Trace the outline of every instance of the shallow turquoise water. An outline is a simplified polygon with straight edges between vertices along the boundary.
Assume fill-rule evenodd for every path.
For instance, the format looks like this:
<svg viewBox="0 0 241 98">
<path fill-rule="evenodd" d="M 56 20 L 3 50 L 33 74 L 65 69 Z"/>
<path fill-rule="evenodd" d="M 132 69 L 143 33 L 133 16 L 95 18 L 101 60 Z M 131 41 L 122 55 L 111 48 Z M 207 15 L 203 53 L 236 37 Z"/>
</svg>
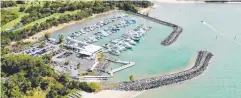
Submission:
<svg viewBox="0 0 241 98">
<path fill-rule="evenodd" d="M 241 43 L 241 28 L 240 30 L 241 23 L 240 19 L 241 15 L 241 4 L 180 4 L 182 5 L 174 4 L 161 4 L 160 6 L 152 11 L 150 15 L 165 20 L 175 23 L 183 27 L 184 31 L 176 43 L 168 48 L 172 48 L 175 46 L 179 46 L 177 48 L 184 47 L 189 49 L 188 53 L 194 54 L 197 51 L 201 49 L 205 49 L 214 53 L 214 57 L 207 70 L 200 76 L 188 81 L 182 83 L 155 89 L 145 92 L 136 98 L 241 98 L 241 47 L 239 43 Z M 213 27 L 207 26 L 201 23 L 202 20 L 205 21 Z M 234 36 L 237 36 L 235 41 L 233 40 Z M 224 33 L 221 35 L 217 33 Z M 217 40 L 215 39 L 218 34 Z M 184 51 L 183 54 L 187 54 Z"/>
<path fill-rule="evenodd" d="M 240 19 L 241 15 L 241 4 L 160 4 L 157 8 L 152 10 L 149 15 L 167 21 L 180 25 L 184 30 L 180 37 L 175 43 L 168 47 L 159 45 L 161 41 L 168 36 L 172 29 L 168 27 L 156 24 L 156 23 L 140 18 L 133 16 L 134 18 L 138 19 L 138 24 L 143 23 L 147 25 L 151 25 L 153 27 L 140 41 L 133 49 L 122 53 L 118 58 L 125 60 L 136 62 L 136 65 L 130 68 L 117 73 L 115 75 L 109 82 L 114 82 L 128 80 L 129 75 L 133 74 L 136 79 L 159 75 L 160 74 L 169 72 L 176 69 L 181 69 L 186 67 L 191 57 L 197 54 L 197 51 L 202 50 L 207 50 L 215 54 L 208 68 L 202 75 L 195 78 L 195 79 L 177 84 L 159 88 L 147 91 L 139 96 L 137 98 L 241 98 L 241 45 L 238 43 L 241 43 L 241 23 Z M 53 37 L 57 37 L 58 34 L 67 34 L 69 32 L 73 32 L 82 28 L 87 24 L 92 24 L 97 21 L 119 13 L 115 13 L 110 15 L 105 15 L 92 19 L 88 20 L 84 23 L 77 24 L 62 29 L 53 34 Z M 136 26 L 135 24 L 120 31 L 119 34 L 111 36 L 95 44 L 101 45 L 118 36 L 122 33 Z M 205 21 L 209 26 L 202 23 L 199 21 Z M 233 40 L 234 36 L 237 36 L 235 41 Z M 113 67 L 120 66 L 114 64 Z"/>
</svg>

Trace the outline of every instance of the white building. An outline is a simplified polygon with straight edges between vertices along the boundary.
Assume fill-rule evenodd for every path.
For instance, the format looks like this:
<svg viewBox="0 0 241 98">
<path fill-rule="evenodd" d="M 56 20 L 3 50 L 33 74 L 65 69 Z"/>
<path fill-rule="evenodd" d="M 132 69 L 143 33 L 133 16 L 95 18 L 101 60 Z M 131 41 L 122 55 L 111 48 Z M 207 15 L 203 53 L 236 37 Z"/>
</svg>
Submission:
<svg viewBox="0 0 241 98">
<path fill-rule="evenodd" d="M 98 53 L 102 51 L 102 47 L 100 46 L 95 45 L 91 44 L 87 45 L 83 47 L 82 46 L 83 50 L 78 53 L 89 56 L 93 56 L 97 53 Z"/>
</svg>

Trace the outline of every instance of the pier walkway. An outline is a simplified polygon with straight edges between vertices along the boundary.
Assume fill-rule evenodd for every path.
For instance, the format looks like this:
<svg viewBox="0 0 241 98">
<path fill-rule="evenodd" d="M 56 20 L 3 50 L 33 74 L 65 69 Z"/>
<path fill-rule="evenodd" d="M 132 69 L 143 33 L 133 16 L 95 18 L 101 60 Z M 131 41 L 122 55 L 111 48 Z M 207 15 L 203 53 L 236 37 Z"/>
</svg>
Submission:
<svg viewBox="0 0 241 98">
<path fill-rule="evenodd" d="M 83 76 L 84 79 L 93 79 L 102 80 L 106 80 L 112 76 Z"/>
<path fill-rule="evenodd" d="M 95 62 L 91 67 L 90 69 L 92 72 L 99 63 L 99 61 L 97 60 L 95 60 Z"/>
<path fill-rule="evenodd" d="M 114 76 L 114 72 L 115 74 L 117 72 L 125 69 L 135 65 L 135 62 L 124 61 L 120 60 L 115 60 L 106 58 L 106 60 L 117 63 L 125 64 L 123 66 L 113 69 L 107 72 L 107 73 L 111 75 L 109 76 L 83 76 L 84 79 L 94 79 L 103 80 L 107 80 L 109 78 Z M 91 68 L 90 70 L 94 70 L 95 66 L 98 64 L 98 60 Z"/>
<path fill-rule="evenodd" d="M 133 66 L 134 66 L 135 62 L 127 62 L 129 63 L 125 65 L 112 70 L 108 72 L 112 77 L 113 75 L 113 73 L 117 72 L 130 67 Z M 119 61 L 117 62 L 124 63 L 128 63 L 125 61 L 121 62 L 123 61 Z"/>
</svg>

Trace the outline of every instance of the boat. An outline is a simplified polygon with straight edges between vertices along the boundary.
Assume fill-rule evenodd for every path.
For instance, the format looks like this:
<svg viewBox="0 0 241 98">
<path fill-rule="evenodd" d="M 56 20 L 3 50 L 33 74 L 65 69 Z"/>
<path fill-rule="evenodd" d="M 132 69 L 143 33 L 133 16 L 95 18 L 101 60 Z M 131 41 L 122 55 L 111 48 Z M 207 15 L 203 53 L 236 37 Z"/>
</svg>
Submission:
<svg viewBox="0 0 241 98">
<path fill-rule="evenodd" d="M 128 42 L 123 42 L 125 47 L 128 49 L 131 49 L 132 48 L 132 44 L 131 46 Z"/>
<path fill-rule="evenodd" d="M 131 45 L 135 45 L 137 43 L 131 39 L 125 39 L 125 42 L 127 42 Z"/>
<path fill-rule="evenodd" d="M 120 47 L 117 46 L 119 45 L 114 45 L 112 46 L 108 49 L 111 54 L 118 55 L 120 54 Z"/>
</svg>

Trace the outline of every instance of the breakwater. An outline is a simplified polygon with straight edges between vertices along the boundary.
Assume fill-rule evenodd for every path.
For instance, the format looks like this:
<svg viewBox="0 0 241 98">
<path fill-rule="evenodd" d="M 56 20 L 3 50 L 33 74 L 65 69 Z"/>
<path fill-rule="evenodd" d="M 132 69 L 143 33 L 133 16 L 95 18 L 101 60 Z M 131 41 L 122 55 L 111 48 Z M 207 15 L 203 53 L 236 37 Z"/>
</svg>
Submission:
<svg viewBox="0 0 241 98">
<path fill-rule="evenodd" d="M 149 78 L 138 80 L 126 82 L 122 82 L 114 84 L 109 84 L 112 85 L 116 85 L 114 86 L 109 87 L 105 85 L 103 89 L 121 90 L 130 91 L 137 91 L 146 90 L 154 88 L 161 87 L 167 85 L 178 83 L 183 81 L 191 79 L 203 73 L 203 72 L 206 68 L 208 66 L 209 62 L 213 55 L 213 54 L 207 51 L 199 51 L 196 60 L 195 65 L 190 69 L 180 72 L 172 74 L 161 76 L 160 76 Z"/>
<path fill-rule="evenodd" d="M 179 26 L 175 24 L 173 24 L 169 22 L 164 21 L 151 17 L 149 17 L 149 16 L 138 13 L 136 13 L 128 12 L 137 16 L 143 17 L 144 18 L 155 22 L 159 24 L 168 26 L 173 28 L 173 30 L 166 39 L 161 42 L 162 45 L 166 46 L 170 45 L 177 40 L 180 35 L 181 34 L 183 30 L 182 27 Z"/>
</svg>

